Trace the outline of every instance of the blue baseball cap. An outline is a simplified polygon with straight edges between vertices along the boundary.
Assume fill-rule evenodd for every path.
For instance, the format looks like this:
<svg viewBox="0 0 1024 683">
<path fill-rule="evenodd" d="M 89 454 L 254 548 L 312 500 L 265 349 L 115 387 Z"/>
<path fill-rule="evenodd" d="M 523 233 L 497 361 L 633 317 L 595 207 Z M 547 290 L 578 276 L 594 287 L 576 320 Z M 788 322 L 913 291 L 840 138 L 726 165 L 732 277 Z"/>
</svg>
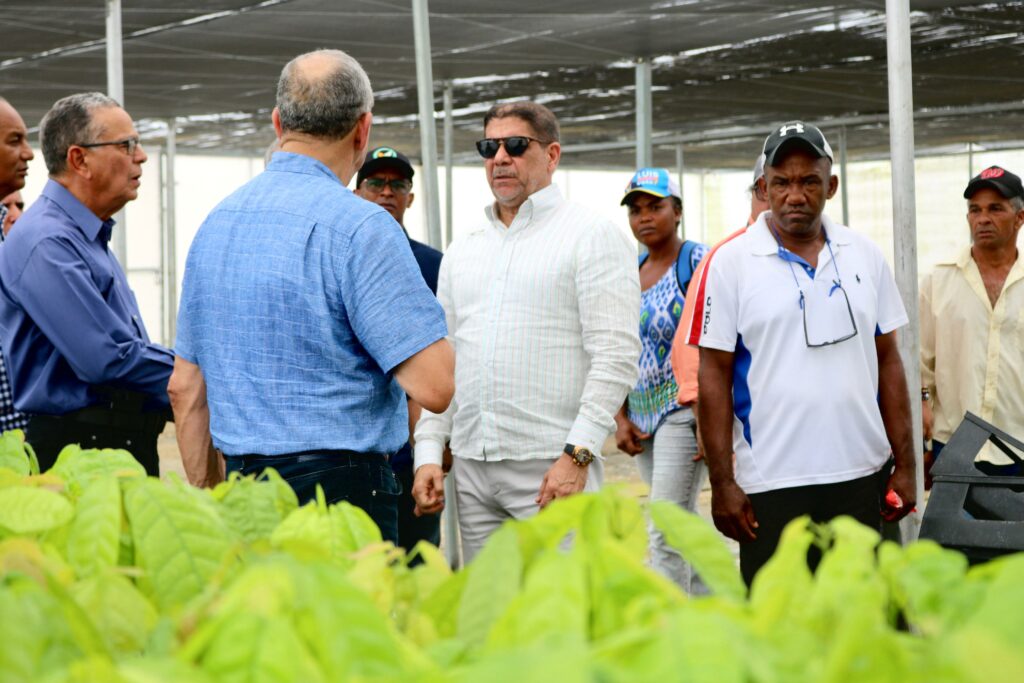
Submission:
<svg viewBox="0 0 1024 683">
<path fill-rule="evenodd" d="M 678 185 L 666 168 L 642 168 L 635 173 L 627 185 L 620 205 L 625 205 L 630 195 L 636 192 L 640 192 L 660 198 L 673 197 L 681 199 L 681 195 Z"/>
</svg>

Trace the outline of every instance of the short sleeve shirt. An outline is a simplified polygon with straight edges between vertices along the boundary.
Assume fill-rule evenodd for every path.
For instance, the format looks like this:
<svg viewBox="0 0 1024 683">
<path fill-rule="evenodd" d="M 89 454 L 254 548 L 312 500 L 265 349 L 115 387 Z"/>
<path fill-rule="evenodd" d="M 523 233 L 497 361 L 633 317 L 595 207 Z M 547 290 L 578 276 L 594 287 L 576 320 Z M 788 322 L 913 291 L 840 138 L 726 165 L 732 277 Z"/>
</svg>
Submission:
<svg viewBox="0 0 1024 683">
<path fill-rule="evenodd" d="M 703 347 L 734 353 L 733 402 L 737 483 L 749 493 L 806 485 L 842 482 L 868 475 L 882 467 L 890 451 L 878 404 L 878 369 L 875 336 L 893 331 L 909 322 L 890 269 L 879 249 L 868 239 L 823 217 L 828 242 L 822 249 L 815 268 L 779 245 L 768 227 L 765 213 L 746 232 L 738 233 L 711 253 L 702 272 L 689 340 Z M 807 345 L 843 338 L 856 324 L 856 335 L 842 342 L 811 348 Z"/>
<path fill-rule="evenodd" d="M 200 367 L 206 382 L 214 444 L 228 455 L 255 453 L 269 455 L 324 449 L 393 453 L 409 438 L 404 394 L 392 375 L 396 366 L 447 334 L 443 312 L 420 272 L 403 231 L 385 210 L 352 194 L 324 164 L 304 155 L 277 153 L 265 171 L 223 201 L 206 219 L 192 244 L 186 264 L 175 353 Z"/>
</svg>

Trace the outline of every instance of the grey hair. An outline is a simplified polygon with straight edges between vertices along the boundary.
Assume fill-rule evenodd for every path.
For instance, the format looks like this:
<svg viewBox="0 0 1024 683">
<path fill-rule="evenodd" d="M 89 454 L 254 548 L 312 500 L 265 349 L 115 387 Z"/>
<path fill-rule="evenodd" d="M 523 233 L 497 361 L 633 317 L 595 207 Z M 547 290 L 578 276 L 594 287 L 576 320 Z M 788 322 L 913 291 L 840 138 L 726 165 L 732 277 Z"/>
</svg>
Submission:
<svg viewBox="0 0 1024 683">
<path fill-rule="evenodd" d="M 1024 209 L 1024 197 L 1016 196 L 1009 199 L 1011 206 L 1014 212 L 1018 212 Z"/>
<path fill-rule="evenodd" d="M 98 109 L 122 106 L 117 101 L 99 92 L 88 92 L 71 95 L 58 100 L 44 116 L 40 123 L 40 140 L 45 164 L 50 175 L 59 175 L 67 169 L 67 153 L 70 146 L 93 141 L 100 133 L 93 125 L 93 114 Z"/>
<path fill-rule="evenodd" d="M 527 123 L 539 137 L 544 144 L 560 141 L 560 131 L 558 119 L 552 111 L 542 104 L 525 100 L 507 103 L 500 103 L 491 107 L 485 115 L 483 124 L 485 131 L 491 120 L 512 117 L 517 118 Z"/>
<path fill-rule="evenodd" d="M 371 84 L 367 75 L 357 60 L 341 50 L 321 49 L 298 56 L 285 66 L 278 81 L 276 101 L 282 129 L 327 139 L 342 139 L 351 132 L 362 115 L 371 111 L 374 101 Z M 332 68 L 323 73 L 310 74 L 303 63 L 314 56 L 334 61 Z"/>
</svg>

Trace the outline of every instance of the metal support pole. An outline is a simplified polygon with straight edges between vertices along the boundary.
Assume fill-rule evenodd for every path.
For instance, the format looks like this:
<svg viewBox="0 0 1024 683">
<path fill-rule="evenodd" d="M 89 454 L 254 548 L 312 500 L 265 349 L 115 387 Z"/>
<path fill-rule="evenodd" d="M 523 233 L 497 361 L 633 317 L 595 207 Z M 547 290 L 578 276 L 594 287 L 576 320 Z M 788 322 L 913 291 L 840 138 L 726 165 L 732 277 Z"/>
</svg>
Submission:
<svg viewBox="0 0 1024 683">
<path fill-rule="evenodd" d="M 437 148 L 430 38 L 429 27 L 429 13 L 427 0 L 412 0 L 418 98 L 420 126 L 422 175 L 422 185 L 424 193 L 429 244 L 438 249 L 442 248 L 441 226 L 437 177 Z"/>
<path fill-rule="evenodd" d="M 683 191 L 684 185 L 684 150 L 682 144 L 677 144 L 675 149 L 676 153 L 676 164 L 678 176 L 678 183 L 680 195 L 680 199 L 684 201 L 684 195 Z M 685 205 L 684 210 L 681 214 L 679 227 L 680 235 L 684 240 L 686 238 L 685 219 Z"/>
<path fill-rule="evenodd" d="M 412 0 L 416 57 L 416 66 L 421 142 L 421 152 L 423 183 L 426 205 L 429 244 L 438 249 L 442 248 L 442 243 L 437 176 L 437 147 L 434 115 L 433 86 L 429 24 L 429 13 L 427 0 Z M 442 524 L 446 559 L 452 568 L 460 566 L 458 523 L 453 477 L 445 477 L 445 507 Z"/>
<path fill-rule="evenodd" d="M 106 54 L 107 76 L 107 94 L 124 106 L 123 65 L 122 45 L 121 0 L 106 0 Z M 121 209 L 114 217 L 116 225 L 112 235 L 110 246 L 123 269 L 128 272 L 125 210 Z"/>
<path fill-rule="evenodd" d="M 651 64 L 648 59 L 640 58 L 636 63 L 636 145 L 636 168 L 650 167 L 653 163 L 652 132 L 653 125 L 652 110 L 652 73 Z"/>
<path fill-rule="evenodd" d="M 849 215 L 849 205 L 848 200 L 850 187 L 847 169 L 847 128 L 844 126 L 840 128 L 839 142 L 841 194 L 842 217 L 843 225 L 849 226 L 850 222 Z"/>
<path fill-rule="evenodd" d="M 445 171 L 445 220 L 444 243 L 446 249 L 452 240 L 453 210 L 453 135 L 454 128 L 452 115 L 453 103 L 453 87 L 449 80 L 445 85 L 443 93 L 444 117 L 443 142 L 443 148 Z"/>
<path fill-rule="evenodd" d="M 974 175 L 973 169 L 974 167 L 974 147 L 973 142 L 968 142 L 968 146 L 967 150 L 968 154 L 968 182 Z"/>
<path fill-rule="evenodd" d="M 174 343 L 176 332 L 177 302 L 176 248 L 176 179 L 175 175 L 176 157 L 176 119 L 172 118 L 167 122 L 166 157 L 166 169 L 164 174 L 165 202 L 165 221 L 162 270 L 163 275 L 164 329 L 165 343 L 171 347 Z"/>
<path fill-rule="evenodd" d="M 916 460 L 918 509 L 922 509 L 924 501 L 923 480 L 921 403 L 917 396 L 920 385 L 920 337 L 918 309 L 918 287 L 915 209 L 914 144 L 910 15 L 909 0 L 886 0 L 888 79 L 893 208 L 895 277 L 911 323 L 899 332 L 897 336 L 909 388 L 913 430 L 912 445 Z M 921 512 L 911 512 L 900 525 L 903 543 L 911 542 L 918 537 L 921 521 Z"/>
</svg>

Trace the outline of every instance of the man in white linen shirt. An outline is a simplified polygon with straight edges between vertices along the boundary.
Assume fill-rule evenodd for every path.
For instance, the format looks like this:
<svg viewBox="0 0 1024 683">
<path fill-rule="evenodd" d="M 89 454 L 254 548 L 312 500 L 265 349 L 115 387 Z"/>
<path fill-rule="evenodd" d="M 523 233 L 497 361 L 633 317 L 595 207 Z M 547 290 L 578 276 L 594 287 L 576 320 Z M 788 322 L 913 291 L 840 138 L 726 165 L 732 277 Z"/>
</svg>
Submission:
<svg viewBox="0 0 1024 683">
<path fill-rule="evenodd" d="M 443 507 L 442 451 L 450 439 L 464 560 L 469 562 L 504 520 L 527 518 L 556 498 L 600 488 L 602 474 L 600 448 L 614 424 L 613 416 L 636 380 L 640 345 L 638 335 L 640 294 L 634 245 L 614 224 L 587 207 L 566 201 L 551 180 L 561 158 L 557 117 L 545 106 L 527 101 L 495 105 L 484 117 L 484 139 L 477 143 L 496 202 L 485 209 L 486 219 L 471 234 L 451 244 L 441 264 L 438 291 L 456 353 L 456 395 L 444 414 L 424 413 L 415 431 L 415 497 L 421 513 L 434 513 Z"/>
</svg>

